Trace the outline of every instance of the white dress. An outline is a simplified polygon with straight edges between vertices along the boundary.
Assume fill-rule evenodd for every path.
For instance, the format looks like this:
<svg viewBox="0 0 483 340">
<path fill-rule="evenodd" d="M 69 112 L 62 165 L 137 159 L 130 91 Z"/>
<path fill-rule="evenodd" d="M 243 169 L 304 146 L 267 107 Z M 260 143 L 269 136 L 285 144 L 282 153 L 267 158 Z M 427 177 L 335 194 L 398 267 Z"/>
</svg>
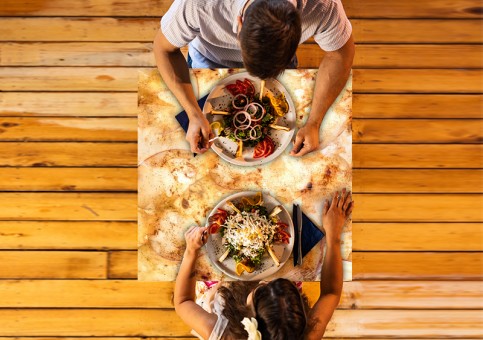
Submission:
<svg viewBox="0 0 483 340">
<path fill-rule="evenodd" d="M 220 340 L 228 324 L 228 319 L 223 316 L 222 312 L 224 308 L 224 301 L 221 295 L 222 294 L 218 294 L 218 288 L 222 286 L 220 282 L 215 284 L 202 282 L 198 281 L 196 285 L 196 303 L 208 312 L 217 315 L 217 321 L 214 327 L 210 336 L 207 340 Z M 206 340 L 193 330 L 190 333 L 202 340 Z"/>
</svg>

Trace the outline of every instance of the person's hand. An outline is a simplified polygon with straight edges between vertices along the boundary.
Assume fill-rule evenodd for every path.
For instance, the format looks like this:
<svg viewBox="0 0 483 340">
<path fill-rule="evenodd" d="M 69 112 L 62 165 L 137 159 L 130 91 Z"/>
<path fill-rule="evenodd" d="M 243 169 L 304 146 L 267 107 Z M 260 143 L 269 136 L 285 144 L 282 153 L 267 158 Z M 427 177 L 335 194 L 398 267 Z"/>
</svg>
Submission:
<svg viewBox="0 0 483 340">
<path fill-rule="evenodd" d="M 319 129 L 317 125 L 307 124 L 299 130 L 296 136 L 295 142 L 290 155 L 297 157 L 299 157 L 313 151 L 319 147 Z"/>
<path fill-rule="evenodd" d="M 324 204 L 323 211 L 323 226 L 325 230 L 326 234 L 328 240 L 339 240 L 342 230 L 344 223 L 351 213 L 354 205 L 352 198 L 351 193 L 346 191 L 346 189 L 343 189 L 341 195 L 339 192 L 335 192 L 330 204 L 327 199 Z"/>
<path fill-rule="evenodd" d="M 209 142 L 210 139 L 214 137 L 214 135 L 212 131 L 209 123 L 203 113 L 199 112 L 199 113 L 190 117 L 189 126 L 186 137 L 186 139 L 190 144 L 192 152 L 197 153 L 203 153 L 207 151 L 210 147 L 212 143 Z"/>
<path fill-rule="evenodd" d="M 199 227 L 196 225 L 190 227 L 185 234 L 186 246 L 186 251 L 190 253 L 195 253 L 207 242 L 208 236 L 208 227 Z"/>
</svg>

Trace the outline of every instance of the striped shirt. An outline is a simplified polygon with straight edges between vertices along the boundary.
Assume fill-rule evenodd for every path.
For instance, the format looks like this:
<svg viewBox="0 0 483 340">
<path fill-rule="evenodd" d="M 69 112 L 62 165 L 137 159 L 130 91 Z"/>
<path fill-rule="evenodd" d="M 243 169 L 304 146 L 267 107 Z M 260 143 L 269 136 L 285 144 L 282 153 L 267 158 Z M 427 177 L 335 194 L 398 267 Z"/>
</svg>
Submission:
<svg viewBox="0 0 483 340">
<path fill-rule="evenodd" d="M 248 0 L 175 0 L 165 15 L 161 18 L 161 28 L 164 35 L 171 44 L 177 47 L 189 46 L 189 53 L 193 61 L 192 68 L 214 68 L 231 67 L 238 68 L 243 67 L 242 57 L 239 42 L 237 38 L 238 25 L 237 18 Z M 312 37 L 324 51 L 333 51 L 342 47 L 348 40 L 352 32 L 352 27 L 345 13 L 340 0 L 297 0 L 297 7 L 301 14 L 302 30 L 300 44 Z"/>
</svg>

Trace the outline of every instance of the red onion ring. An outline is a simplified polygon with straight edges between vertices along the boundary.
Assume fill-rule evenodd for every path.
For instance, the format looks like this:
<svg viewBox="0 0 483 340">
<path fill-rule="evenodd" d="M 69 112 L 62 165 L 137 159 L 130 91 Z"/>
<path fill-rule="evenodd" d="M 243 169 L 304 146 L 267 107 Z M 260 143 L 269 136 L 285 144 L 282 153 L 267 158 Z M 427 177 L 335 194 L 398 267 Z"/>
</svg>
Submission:
<svg viewBox="0 0 483 340">
<path fill-rule="evenodd" d="M 258 125 L 256 126 L 251 127 L 249 134 L 251 140 L 255 140 L 261 137 L 261 132 L 262 134 L 261 127 Z M 260 134 L 257 133 L 257 127 L 258 129 Z M 253 135 L 253 132 L 255 132 L 255 135 Z"/>
<path fill-rule="evenodd" d="M 243 111 L 238 111 L 233 118 L 233 125 L 237 128 L 244 129 L 248 128 L 251 124 L 252 120 L 250 116 L 247 112 Z M 238 117 L 246 118 L 242 120 Z"/>
<path fill-rule="evenodd" d="M 252 121 L 256 122 L 261 120 L 264 117 L 265 113 L 265 108 L 261 105 L 259 103 L 253 102 L 245 106 L 244 110 L 250 115 Z M 258 107 L 261 108 L 261 114 L 259 118 L 256 117 L 257 112 L 260 111 L 256 108 Z M 250 108 L 253 108 L 251 111 Z M 254 112 L 253 110 L 254 108 Z"/>
<path fill-rule="evenodd" d="M 236 95 L 235 95 L 232 101 L 232 104 L 235 109 L 243 109 L 246 105 L 246 104 L 242 106 L 237 106 L 235 103 L 238 97 L 243 97 L 245 101 L 245 103 L 248 103 L 248 99 L 246 95 L 242 94 L 238 94 Z"/>
</svg>

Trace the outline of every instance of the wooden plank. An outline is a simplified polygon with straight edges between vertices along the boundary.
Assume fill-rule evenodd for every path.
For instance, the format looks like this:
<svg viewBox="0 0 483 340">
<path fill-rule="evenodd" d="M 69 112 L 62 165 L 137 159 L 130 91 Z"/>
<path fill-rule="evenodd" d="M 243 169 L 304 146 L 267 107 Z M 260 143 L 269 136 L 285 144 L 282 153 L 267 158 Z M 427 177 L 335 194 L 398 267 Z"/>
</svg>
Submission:
<svg viewBox="0 0 483 340">
<path fill-rule="evenodd" d="M 0 306 L 4 308 L 173 308 L 173 282 L 141 282 L 129 280 L 1 280 L 0 287 L 4 297 L 0 302 Z M 421 281 L 417 282 L 409 281 L 405 282 L 395 281 L 362 281 L 358 282 L 345 282 L 341 300 L 338 309 L 479 309 L 483 301 L 481 284 L 477 282 L 437 282 Z M 303 282 L 303 290 L 311 302 L 315 301 L 319 294 L 319 282 Z M 52 297 L 52 291 L 56 292 L 55 298 Z M 453 293 L 458 290 L 458 294 Z"/>
<path fill-rule="evenodd" d="M 464 68 L 482 68 L 482 47 L 478 45 L 403 45 L 357 44 L 353 68 L 410 68 L 423 69 Z M 316 44 L 304 44 L 299 46 L 297 53 L 300 68 L 318 68 L 321 61 L 324 55 L 324 51 Z"/>
<path fill-rule="evenodd" d="M 100 310 L 73 309 L 55 310 L 44 309 L 12 310 L 0 310 L 0 318 L 5 322 L 0 331 L 1 336 L 121 336 L 190 336 L 190 330 L 175 313 L 174 309 L 164 310 L 140 309 L 128 309 L 118 310 L 114 309 Z"/>
<path fill-rule="evenodd" d="M 483 203 L 482 196 L 478 194 L 354 194 L 355 206 L 352 219 L 356 222 L 465 222 L 483 222 L 483 213 L 481 209 Z"/>
<path fill-rule="evenodd" d="M 3 0 L 0 16 L 120 16 L 163 16 L 173 2 L 151 0 L 140 3 L 133 0 L 126 0 L 121 3 L 113 0 L 88 0 L 80 3 L 73 1 L 51 0 L 47 3 L 37 0 L 33 0 L 26 2 L 20 2 L 13 0 Z M 460 0 L 456 2 L 449 2 L 442 0 L 423 1 L 409 0 L 402 2 L 392 2 L 388 3 L 382 0 L 369 0 L 362 3 L 356 0 L 344 0 L 343 4 L 349 17 L 364 18 L 481 18 L 481 3 L 476 0 Z"/>
<path fill-rule="evenodd" d="M 381 170 L 377 169 L 354 169 L 352 188 L 355 193 L 483 193 L 483 171 L 475 169 L 469 170 L 438 170 L 410 169 L 406 170 L 402 169 L 385 169 Z"/>
<path fill-rule="evenodd" d="M 8 67 L 0 68 L 0 90 L 3 91 L 137 91 L 137 81 L 139 68 L 96 68 L 74 67 L 54 67 L 44 68 L 16 67 L 12 68 Z"/>
<path fill-rule="evenodd" d="M 419 43 L 431 44 L 442 43 L 481 43 L 483 38 L 479 32 L 481 29 L 481 22 L 479 19 L 473 20 L 437 20 L 420 20 L 416 19 L 402 20 L 388 20 L 386 19 L 374 20 L 355 19 L 351 20 L 355 41 L 359 43 L 374 43 L 378 44 L 391 43 L 406 43 L 410 44 Z"/>
<path fill-rule="evenodd" d="M 15 310 L 0 310 L 0 318 L 5 322 L 0 334 L 4 336 L 172 336 L 189 336 L 190 329 L 178 318 L 173 310 L 128 309 L 120 310 L 78 310 L 74 309 L 64 310 L 45 310 L 41 309 Z M 451 324 L 448 324 L 448 311 L 417 311 L 337 310 L 327 328 L 326 337 L 333 338 L 350 337 L 350 338 L 391 336 L 427 338 L 442 337 L 458 337 L 463 338 L 478 337 L 480 333 L 481 311 L 451 311 Z"/>
<path fill-rule="evenodd" d="M 103 252 L 88 252 L 70 251 L 66 252 L 60 251 L 0 251 L 0 278 L 5 279 L 72 279 L 76 278 L 91 279 L 102 279 L 106 278 L 107 253 Z M 52 290 L 51 294 L 56 294 Z"/>
<path fill-rule="evenodd" d="M 354 119 L 352 124 L 353 130 L 353 142 L 358 143 L 481 143 L 483 140 L 483 120 L 479 119 L 453 119 L 449 120 L 437 119 L 422 119 L 414 120 L 400 119 L 396 120 L 378 119 Z"/>
<path fill-rule="evenodd" d="M 477 0 L 460 0 L 456 1 L 436 0 L 417 0 L 395 1 L 388 2 L 383 0 L 366 0 L 362 1 L 354 0 L 343 0 L 343 5 L 348 15 L 358 18 L 481 18 L 481 2 Z"/>
<path fill-rule="evenodd" d="M 51 42 L 58 41 L 87 41 L 152 42 L 156 33 L 160 26 L 159 17 L 153 18 L 89 18 L 83 17 L 61 18 L 57 17 L 41 18 L 4 17 L 0 19 L 0 41 L 14 42 L 19 41 L 47 41 Z M 480 33 L 481 28 L 479 19 L 445 20 L 395 19 L 397 20 L 383 19 L 377 20 L 351 19 L 355 39 L 357 43 L 408 43 L 412 44 L 425 43 L 431 44 L 446 43 L 472 44 L 482 42 L 482 37 Z"/>
<path fill-rule="evenodd" d="M 353 243 L 353 251 L 464 251 L 480 251 L 483 244 L 483 229 L 481 223 L 352 223 Z M 418 235 L 412 238 L 411 235 Z"/>
<path fill-rule="evenodd" d="M 0 153 L 5 157 L 0 160 L 0 166 L 32 166 L 36 167 L 57 166 L 105 166 L 128 167 L 136 166 L 137 148 L 137 143 L 53 143 L 35 142 L 31 143 L 13 142 L 2 142 L 0 145 Z"/>
<path fill-rule="evenodd" d="M 0 90 L 7 91 L 137 91 L 138 68 L 131 68 L 61 67 L 38 68 L 24 67 L 2 67 L 0 71 Z M 413 93 L 478 93 L 482 91 L 480 82 L 482 75 L 482 70 L 449 70 L 445 69 L 429 70 L 405 69 L 354 69 L 353 73 L 354 92 L 359 93 L 392 93 L 396 92 Z"/>
<path fill-rule="evenodd" d="M 482 164 L 481 154 L 482 150 L 482 145 L 461 145 L 415 144 L 353 144 L 353 167 L 356 168 L 480 168 Z"/>
<path fill-rule="evenodd" d="M 356 118 L 481 118 L 481 104 L 483 101 L 483 95 L 468 95 L 448 94 L 444 95 L 424 94 L 353 94 L 353 117 Z"/>
<path fill-rule="evenodd" d="M 136 241 L 137 237 L 137 223 L 133 222 L 77 222 L 71 221 L 67 222 L 61 221 L 0 221 L 0 244 L 2 249 L 55 249 L 59 250 L 64 249 L 87 249 L 91 250 L 110 249 L 136 249 L 137 245 Z"/>
<path fill-rule="evenodd" d="M 0 43 L 1 58 L 0 66 L 127 66 L 152 67 L 156 66 L 152 49 L 152 43 L 84 42 L 44 43 L 8 43 Z M 483 51 L 481 45 L 374 45 L 357 45 L 353 68 L 482 68 L 481 56 Z M 300 68 L 318 68 L 321 60 L 325 53 L 316 43 L 308 43 L 300 45 L 297 51 Z"/>
<path fill-rule="evenodd" d="M 137 251 L 109 251 L 109 256 L 108 279 L 137 279 L 137 261 L 138 263 Z"/>
<path fill-rule="evenodd" d="M 137 217 L 137 201 L 136 194 L 120 193 L 37 193 L 0 193 L 0 200 L 2 203 L 2 209 L 0 209 L 0 220 L 50 220 L 73 221 L 85 220 L 94 221 L 136 221 Z"/>
<path fill-rule="evenodd" d="M 41 92 L 0 92 L 0 116 L 98 116 L 107 117 L 111 116 L 126 117 L 137 117 L 137 93 L 118 93 L 110 92 L 102 93 L 90 92 L 81 94 L 73 92 L 61 92 L 57 93 Z"/>
<path fill-rule="evenodd" d="M 0 191 L 87 191 L 137 191 L 137 168 L 10 168 L 0 168 Z"/>
<path fill-rule="evenodd" d="M 0 66 L 127 66 L 154 67 L 156 66 L 152 49 L 152 43 L 140 43 L 136 42 L 126 43 L 103 43 L 91 42 L 41 43 L 36 42 L 34 43 L 0 43 L 0 49 L 1 53 Z"/>
<path fill-rule="evenodd" d="M 356 93 L 482 93 L 481 81 L 483 74 L 481 70 L 446 70 L 442 69 L 434 70 L 400 69 L 355 69 L 353 72 L 353 91 Z"/>
<path fill-rule="evenodd" d="M 156 34 L 160 27 L 160 18 L 90 18 L 86 17 L 64 18 L 60 17 L 42 18 L 20 18 L 0 18 L 0 41 L 107 41 L 130 42 L 152 42 Z"/>
<path fill-rule="evenodd" d="M 20 2 L 13 0 L 3 0 L 0 12 L 0 16 L 162 16 L 168 9 L 173 0 L 150 0 L 140 3 L 133 0 L 126 0 L 119 2 L 112 0 L 85 0 L 81 2 L 65 0 L 49 0 L 47 3 L 40 0 L 31 0 L 27 2 Z"/>
<path fill-rule="evenodd" d="M 82 141 L 101 142 L 105 141 L 114 142 L 133 142 L 137 141 L 137 118 L 32 118 L 28 117 L 16 118 L 10 117 L 6 118 L 0 117 L 0 141 L 61 141 L 65 142 L 72 141 Z"/>
<path fill-rule="evenodd" d="M 353 252 L 353 279 L 358 280 L 369 279 L 373 280 L 390 279 L 400 279 L 404 280 L 408 279 L 427 280 L 477 280 L 481 279 L 481 270 L 483 263 L 481 253 L 477 252 L 453 252 L 443 253 L 419 252 L 415 253 L 401 252 Z"/>
</svg>

